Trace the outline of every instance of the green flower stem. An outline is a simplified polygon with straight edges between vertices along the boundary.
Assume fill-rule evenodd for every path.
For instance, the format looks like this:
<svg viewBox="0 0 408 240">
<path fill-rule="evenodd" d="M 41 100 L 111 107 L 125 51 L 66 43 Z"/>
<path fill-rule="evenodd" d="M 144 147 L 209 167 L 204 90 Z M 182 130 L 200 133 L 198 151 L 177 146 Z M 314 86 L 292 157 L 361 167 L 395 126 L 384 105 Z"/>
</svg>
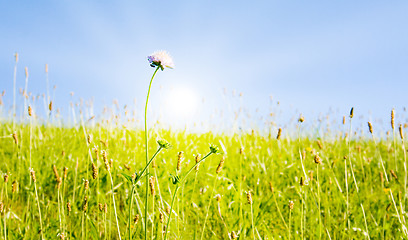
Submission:
<svg viewBox="0 0 408 240">
<path fill-rule="evenodd" d="M 183 178 L 179 183 L 177 183 L 175 190 L 173 194 L 170 210 L 170 212 L 168 218 L 166 227 L 164 240 L 168 239 L 167 238 L 168 229 L 170 221 L 175 198 L 180 185 L 182 185 L 187 178 L 187 177 L 192 170 L 199 164 L 213 153 L 211 152 L 210 152 L 205 156 L 192 167 L 189 169 Z"/>
<path fill-rule="evenodd" d="M 162 147 L 160 145 L 158 149 L 148 163 L 140 173 L 137 178 L 134 182 L 132 186 L 131 195 L 131 202 L 129 208 L 128 224 L 129 232 L 129 239 L 132 239 L 131 232 L 131 211 L 133 203 L 133 197 L 134 191 L 136 184 L 142 177 L 144 173 L 148 168 L 158 153 L 161 151 Z"/>
<path fill-rule="evenodd" d="M 147 116 L 147 110 L 149 97 L 151 88 L 152 82 L 156 74 L 160 67 L 158 66 L 154 72 L 151 78 L 149 85 L 146 101 L 145 110 L 144 122 L 145 128 L 145 142 L 146 162 L 146 166 L 148 166 L 149 159 L 148 158 L 148 135 Z M 147 240 L 147 224 L 148 200 L 148 196 L 147 192 L 148 192 L 149 185 L 148 181 L 146 181 L 145 190 L 146 190 L 145 205 L 145 215 L 146 219 L 145 230 L 145 240 Z M 149 174 L 149 168 L 147 168 L 147 174 Z"/>
<path fill-rule="evenodd" d="M 159 152 L 161 151 L 162 147 L 159 147 L 158 149 L 153 156 L 149 161 L 142 171 L 140 173 L 134 183 L 135 184 L 141 179 L 145 171 L 149 169 L 148 168 L 151 164 L 154 159 Z"/>
</svg>

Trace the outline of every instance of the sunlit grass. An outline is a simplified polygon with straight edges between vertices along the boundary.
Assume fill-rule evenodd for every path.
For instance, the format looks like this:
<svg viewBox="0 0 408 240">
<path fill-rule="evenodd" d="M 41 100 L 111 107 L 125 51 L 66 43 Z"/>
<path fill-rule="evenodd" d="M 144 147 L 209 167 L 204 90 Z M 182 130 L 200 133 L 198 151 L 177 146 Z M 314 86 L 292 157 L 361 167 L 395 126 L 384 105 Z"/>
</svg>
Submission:
<svg viewBox="0 0 408 240">
<path fill-rule="evenodd" d="M 193 134 L 182 131 L 155 130 L 150 132 L 149 152 L 157 151 L 156 139 L 166 139 L 174 148 L 161 152 L 156 158 L 151 173 L 156 178 L 157 190 L 149 214 L 156 214 L 145 219 L 143 198 L 147 194 L 144 185 L 148 178 L 144 177 L 136 184 L 133 205 L 129 214 L 131 184 L 122 174 L 130 176 L 136 171 L 140 172 L 145 167 L 144 131 L 119 128 L 108 128 L 102 124 L 91 127 L 64 128 L 33 123 L 32 130 L 31 168 L 35 171 L 39 205 L 38 209 L 35 187 L 30 174 L 30 125 L 16 124 L 17 143 L 13 138 L 12 123 L 1 123 L 0 168 L 3 176 L 8 176 L 7 182 L 1 181 L 2 218 L 1 223 L 2 236 L 8 239 L 27 238 L 39 238 L 43 233 L 45 238 L 55 238 L 59 234 L 72 239 L 82 238 L 84 230 L 88 239 L 116 238 L 117 232 L 112 199 L 112 190 L 109 173 L 105 169 L 101 154 L 102 150 L 106 151 L 108 160 L 112 159 L 111 172 L 120 230 L 123 236 L 128 236 L 128 217 L 131 217 L 132 238 L 139 239 L 144 237 L 143 228 L 147 221 L 149 236 L 162 240 L 175 188 L 171 176 L 177 175 L 178 154 L 182 150 L 185 158 L 180 167 L 182 174 L 194 166 L 197 153 L 203 156 L 208 153 L 210 143 L 222 144 L 225 149 L 223 155 L 214 155 L 200 165 L 196 174 L 190 174 L 182 184 L 175 200 L 169 225 L 168 239 L 180 238 L 185 239 L 203 238 L 226 239 L 233 236 L 258 239 L 278 237 L 307 238 L 359 238 L 370 237 L 376 239 L 402 237 L 405 223 L 404 149 L 401 141 L 396 141 L 395 150 L 393 140 L 377 139 L 377 143 L 369 139 L 352 139 L 348 142 L 344 134 L 320 140 L 303 137 L 299 139 L 286 138 L 284 134 L 277 140 L 275 136 L 264 136 L 255 132 L 246 134 Z M 344 163 L 352 163 L 358 190 L 349 171 L 348 176 L 349 213 L 347 214 L 346 188 L 344 174 Z M 85 195 L 84 180 L 89 180 L 87 205 L 83 228 L 82 223 Z M 99 173 L 95 181 L 92 176 L 92 166 L 89 161 L 89 148 L 95 149 L 90 153 Z M 303 162 L 309 180 L 301 184 L 300 177 L 305 178 L 298 150 L 305 152 Z M 63 186 L 59 188 L 53 170 L 54 164 L 63 179 Z M 107 214 L 99 210 L 99 203 L 107 206 Z M 316 169 L 315 157 L 318 151 L 321 162 Z M 94 136 L 88 146 L 85 134 Z M 246 195 L 251 192 L 252 204 L 248 204 Z M 217 174 L 217 167 L 224 158 L 222 169 Z M 59 202 L 64 203 L 64 212 L 59 209 Z M 385 174 L 381 165 L 380 158 L 384 160 Z M 65 166 L 68 170 L 66 177 L 62 174 Z M 397 159 L 398 169 L 396 171 L 394 153 Z M 71 213 L 66 206 L 68 202 L 72 207 Z M 368 233 L 365 226 L 364 213 L 366 217 Z M 240 174 L 240 162 L 242 162 L 242 174 Z M 140 220 L 133 222 L 137 214 Z M 251 217 L 251 206 L 253 213 L 253 225 Z M 99 157 L 95 153 L 96 148 L 99 152 Z M 42 215 L 40 221 L 39 207 Z M 60 212 L 64 214 L 60 220 Z M 345 157 L 351 161 L 344 161 Z"/>
</svg>

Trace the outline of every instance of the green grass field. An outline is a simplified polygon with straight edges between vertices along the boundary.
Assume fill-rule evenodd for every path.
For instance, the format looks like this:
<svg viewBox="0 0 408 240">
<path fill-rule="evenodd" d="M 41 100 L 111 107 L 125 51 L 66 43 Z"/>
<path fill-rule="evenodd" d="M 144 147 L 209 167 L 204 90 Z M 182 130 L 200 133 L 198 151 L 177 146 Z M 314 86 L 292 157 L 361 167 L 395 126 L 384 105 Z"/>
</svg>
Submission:
<svg viewBox="0 0 408 240">
<path fill-rule="evenodd" d="M 158 130 L 152 126 L 149 138 L 149 158 L 158 148 L 157 139 L 165 139 L 174 146 L 170 149 L 161 149 L 150 167 L 150 175 L 142 177 L 134 187 L 135 191 L 131 202 L 132 183 L 129 176 L 136 172 L 140 173 L 145 166 L 144 131 L 112 126 L 102 122 L 93 126 L 81 124 L 72 128 L 36 123 L 36 117 L 27 117 L 32 123 L 21 124 L 1 123 L 0 153 L 1 189 L 1 238 L 9 239 L 119 239 L 119 231 L 121 239 L 144 239 L 144 227 L 147 223 L 147 239 L 163 239 L 174 192 L 178 188 L 169 222 L 167 239 L 397 239 L 406 238 L 407 171 L 406 166 L 406 152 L 397 127 L 387 138 L 378 138 L 374 127 L 374 138 L 364 137 L 353 137 L 349 142 L 348 131 L 323 134 L 323 138 L 302 137 L 298 138 L 291 137 L 283 130 L 278 139 L 276 134 L 266 136 L 256 132 L 232 135 L 207 133 L 201 134 L 178 131 Z M 218 145 L 222 154 L 212 154 L 199 164 L 198 171 L 194 166 L 197 160 L 210 152 L 210 144 Z M 148 218 L 144 215 L 145 198 L 148 194 Z M 145 188 L 146 181 L 150 181 L 148 193 Z M 29 169 L 35 172 L 35 184 Z M 343 128 L 350 128 L 347 122 Z M 180 182 L 175 181 L 178 174 Z M 112 193 L 116 202 L 114 207 Z M 191 174 L 185 175 L 190 168 Z"/>
</svg>

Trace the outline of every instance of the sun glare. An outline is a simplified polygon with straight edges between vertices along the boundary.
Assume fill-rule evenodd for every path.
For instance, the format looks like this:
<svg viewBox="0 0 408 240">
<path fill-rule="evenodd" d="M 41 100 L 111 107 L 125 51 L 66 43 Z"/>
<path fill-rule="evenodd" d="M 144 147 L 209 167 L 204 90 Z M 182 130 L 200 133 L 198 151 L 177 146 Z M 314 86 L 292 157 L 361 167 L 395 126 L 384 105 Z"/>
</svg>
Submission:
<svg viewBox="0 0 408 240">
<path fill-rule="evenodd" d="M 170 119 L 180 120 L 188 118 L 193 118 L 197 108 L 197 96 L 195 92 L 191 89 L 187 87 L 175 87 L 170 90 L 167 97 L 164 98 L 165 104 L 165 110 L 167 117 L 172 118 Z"/>
</svg>

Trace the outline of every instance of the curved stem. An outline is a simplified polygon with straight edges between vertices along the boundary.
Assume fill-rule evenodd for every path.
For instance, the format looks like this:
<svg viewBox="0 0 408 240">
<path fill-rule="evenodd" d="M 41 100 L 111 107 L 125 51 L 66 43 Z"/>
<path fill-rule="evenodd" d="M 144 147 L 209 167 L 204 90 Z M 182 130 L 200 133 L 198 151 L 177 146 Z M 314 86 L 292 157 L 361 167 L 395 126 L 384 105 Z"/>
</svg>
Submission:
<svg viewBox="0 0 408 240">
<path fill-rule="evenodd" d="M 150 81 L 147 95 L 145 107 L 145 114 L 144 118 L 145 132 L 145 143 L 146 161 L 146 165 L 148 165 L 148 160 L 149 162 L 148 155 L 148 136 L 147 117 L 147 110 L 149 97 L 151 88 L 152 82 L 156 74 L 159 69 L 159 67 L 157 67 L 152 76 Z M 147 192 L 148 192 L 149 185 L 148 181 L 146 181 L 145 190 L 146 190 L 145 205 L 145 216 L 146 220 L 145 229 L 145 240 L 147 240 L 147 222 L 148 214 L 147 216 L 148 208 L 148 196 Z M 149 168 L 147 168 L 147 174 L 149 174 Z"/>
</svg>

